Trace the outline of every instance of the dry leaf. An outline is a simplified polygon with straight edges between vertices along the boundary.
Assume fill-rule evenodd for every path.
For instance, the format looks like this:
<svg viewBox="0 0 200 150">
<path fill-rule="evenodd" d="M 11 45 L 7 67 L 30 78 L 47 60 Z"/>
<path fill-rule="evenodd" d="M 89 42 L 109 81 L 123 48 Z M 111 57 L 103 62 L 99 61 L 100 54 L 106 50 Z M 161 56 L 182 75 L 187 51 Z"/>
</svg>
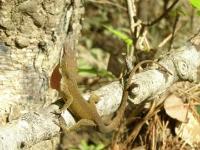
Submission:
<svg viewBox="0 0 200 150">
<path fill-rule="evenodd" d="M 169 116 L 182 122 L 187 122 L 187 117 L 188 109 L 184 103 L 182 102 L 181 98 L 173 94 L 171 94 L 171 95 L 167 97 L 164 103 L 164 108 L 166 112 Z"/>
<path fill-rule="evenodd" d="M 194 117 L 193 113 L 189 111 L 188 114 L 188 122 L 186 123 L 182 123 L 177 127 L 175 129 L 175 133 L 187 143 L 193 147 L 197 145 L 194 144 L 200 143 L 200 124 L 197 118 Z"/>
</svg>

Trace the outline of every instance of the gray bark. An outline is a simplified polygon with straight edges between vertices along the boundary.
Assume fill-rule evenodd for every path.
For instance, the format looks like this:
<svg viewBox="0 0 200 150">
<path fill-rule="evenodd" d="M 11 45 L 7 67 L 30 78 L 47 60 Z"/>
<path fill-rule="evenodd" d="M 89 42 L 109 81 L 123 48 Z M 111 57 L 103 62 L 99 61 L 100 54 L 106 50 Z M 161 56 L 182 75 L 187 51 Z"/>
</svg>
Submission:
<svg viewBox="0 0 200 150">
<path fill-rule="evenodd" d="M 50 104 L 58 99 L 58 93 L 49 87 L 49 81 L 52 72 L 55 66 L 59 61 L 60 53 L 64 42 L 68 37 L 73 38 L 71 45 L 76 45 L 79 38 L 79 34 L 81 29 L 80 20 L 84 11 L 80 0 L 58 0 L 16 0 L 0 1 L 0 79 L 0 125 L 8 125 L 8 122 L 12 122 L 12 120 L 17 119 L 25 113 L 25 114 L 31 111 L 37 111 Z M 13 131 L 13 136 L 17 131 L 12 130 L 12 126 L 10 126 L 11 131 Z M 17 147 L 14 143 L 14 149 L 19 148 L 19 144 Z M 8 138 L 11 136 L 6 136 L 4 140 Z M 17 133 L 15 138 L 19 138 Z M 7 127 L 3 128 L 6 132 Z M 1 132 L 1 136 L 5 135 Z M 26 130 L 19 130 L 24 132 Z"/>
<path fill-rule="evenodd" d="M 32 1 L 31 0 L 25 1 L 14 1 L 1 1 L 0 17 L 0 56 L 1 60 L 0 67 L 0 112 L 1 120 L 3 120 L 5 113 L 10 113 L 13 105 L 19 104 L 22 106 L 33 110 L 42 104 L 47 106 L 58 98 L 57 92 L 49 87 L 49 80 L 52 72 L 56 64 L 58 63 L 61 49 L 64 42 L 68 36 L 74 38 L 72 45 L 78 44 L 77 42 L 81 28 L 80 21 L 81 15 L 83 11 L 80 1 L 76 0 L 73 4 L 69 1 L 64 0 L 52 1 L 44 1 L 40 0 Z M 34 106 L 34 108 L 32 104 L 39 104 Z M 72 29 L 68 29 L 71 25 Z M 73 37 L 69 35 L 73 33 Z"/>
</svg>

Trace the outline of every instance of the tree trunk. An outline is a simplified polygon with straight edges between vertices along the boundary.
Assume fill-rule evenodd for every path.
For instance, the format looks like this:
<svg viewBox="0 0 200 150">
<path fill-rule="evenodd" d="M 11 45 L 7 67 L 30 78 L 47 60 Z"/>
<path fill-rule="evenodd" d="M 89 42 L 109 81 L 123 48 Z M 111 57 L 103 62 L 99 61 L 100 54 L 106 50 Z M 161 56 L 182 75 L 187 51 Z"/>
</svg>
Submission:
<svg viewBox="0 0 200 150">
<path fill-rule="evenodd" d="M 65 40 L 70 37 L 72 47 L 76 46 L 81 28 L 80 22 L 81 16 L 84 11 L 80 0 L 74 0 L 73 2 L 69 0 L 19 0 L 0 0 L 0 61 L 1 59 L 0 68 L 0 125 L 4 124 L 18 118 L 25 112 L 32 110 L 37 110 L 40 108 L 48 105 L 55 101 L 58 97 L 58 93 L 50 87 L 49 82 L 52 72 L 55 66 L 59 61 L 60 54 Z"/>
</svg>

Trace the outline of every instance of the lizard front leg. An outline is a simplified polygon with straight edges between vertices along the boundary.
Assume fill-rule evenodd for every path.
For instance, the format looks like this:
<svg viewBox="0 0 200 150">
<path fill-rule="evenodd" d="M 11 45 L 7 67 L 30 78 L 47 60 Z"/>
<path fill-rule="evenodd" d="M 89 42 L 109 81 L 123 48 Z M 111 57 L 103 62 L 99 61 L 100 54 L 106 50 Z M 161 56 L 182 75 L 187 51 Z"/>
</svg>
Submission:
<svg viewBox="0 0 200 150">
<path fill-rule="evenodd" d="M 66 84 L 62 85 L 62 89 L 61 87 L 62 90 L 60 92 L 61 96 L 64 100 L 65 104 L 64 105 L 61 109 L 61 112 L 68 109 L 71 104 L 72 104 L 73 100 L 73 96 L 71 95 L 67 85 Z"/>
<path fill-rule="evenodd" d="M 96 94 L 93 92 L 92 92 L 90 97 L 89 98 L 88 103 L 89 103 L 96 107 L 95 105 L 100 99 L 100 97 Z"/>
</svg>

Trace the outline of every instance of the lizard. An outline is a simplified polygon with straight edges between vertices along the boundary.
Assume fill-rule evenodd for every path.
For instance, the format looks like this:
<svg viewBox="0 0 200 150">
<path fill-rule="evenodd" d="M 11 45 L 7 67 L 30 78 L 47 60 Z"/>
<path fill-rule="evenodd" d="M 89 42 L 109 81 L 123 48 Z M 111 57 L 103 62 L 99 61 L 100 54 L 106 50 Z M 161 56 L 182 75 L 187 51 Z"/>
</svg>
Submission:
<svg viewBox="0 0 200 150">
<path fill-rule="evenodd" d="M 95 101 L 98 97 L 94 95 L 91 96 L 88 103 L 85 99 L 84 99 L 79 90 L 76 79 L 77 73 L 76 68 L 77 70 L 77 64 L 75 55 L 76 51 L 68 46 L 67 42 L 65 42 L 63 49 L 63 53 L 60 60 L 59 67 L 57 65 L 57 71 L 60 70 L 60 75 L 61 79 L 60 83 L 54 88 L 59 92 L 65 103 L 63 107 L 62 106 L 61 111 L 68 109 L 72 114 L 75 118 L 79 120 L 71 129 L 75 129 L 83 125 L 96 126 L 97 126 L 99 131 L 103 133 L 106 133 L 111 132 L 117 128 L 120 124 L 124 114 L 128 97 L 128 92 L 127 88 L 124 89 L 122 98 L 121 103 L 117 111 L 116 116 L 112 119 L 111 123 L 107 125 L 102 119 L 98 113 L 95 105 Z M 59 125 L 65 130 L 69 131 L 63 126 L 65 125 Z"/>
<path fill-rule="evenodd" d="M 56 68 L 57 72 L 55 70 L 54 74 L 57 73 L 58 78 L 62 78 L 62 82 L 58 81 L 56 87 L 54 84 L 54 88 L 58 90 L 60 93 L 62 98 L 64 99 L 65 103 L 61 111 L 66 110 L 64 109 L 69 109 L 72 114 L 78 119 L 79 119 L 78 123 L 71 129 L 75 129 L 83 125 L 97 126 L 100 131 L 104 133 L 111 132 L 118 127 L 121 121 L 124 114 L 128 97 L 131 85 L 131 80 L 133 76 L 136 72 L 137 70 L 142 64 L 151 62 L 157 64 L 166 70 L 170 75 L 171 73 L 165 67 L 154 61 L 150 60 L 148 60 L 141 62 L 134 67 L 129 74 L 129 76 L 127 80 L 127 82 L 124 87 L 121 103 L 116 115 L 112 121 L 109 125 L 106 125 L 101 118 L 96 109 L 95 103 L 94 101 L 98 98 L 93 95 L 91 96 L 89 102 L 86 101 L 81 94 L 81 92 L 79 91 L 76 79 L 77 73 L 76 68 L 77 70 L 77 65 L 75 53 L 76 51 L 69 47 L 68 46 L 65 42 L 63 50 L 63 54 L 60 63 Z M 62 128 L 65 129 L 64 125 L 61 125 Z M 58 70 L 58 69 L 60 69 L 60 74 Z"/>
</svg>

